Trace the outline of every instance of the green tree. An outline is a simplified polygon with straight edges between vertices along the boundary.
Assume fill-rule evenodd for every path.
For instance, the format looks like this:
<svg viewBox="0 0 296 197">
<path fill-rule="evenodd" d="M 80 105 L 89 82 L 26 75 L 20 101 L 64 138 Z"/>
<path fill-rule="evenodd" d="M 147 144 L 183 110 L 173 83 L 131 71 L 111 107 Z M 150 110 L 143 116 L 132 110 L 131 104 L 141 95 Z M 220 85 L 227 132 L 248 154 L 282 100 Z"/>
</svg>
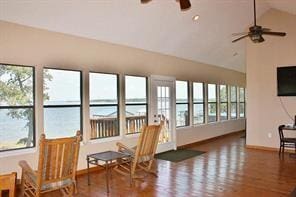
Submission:
<svg viewBox="0 0 296 197">
<path fill-rule="evenodd" d="M 33 71 L 31 67 L 26 67 L 7 65 L 0 65 L 0 102 L 2 105 L 13 106 L 32 106 L 34 101 L 33 96 L 34 89 L 33 82 Z M 22 119 L 27 121 L 26 127 L 28 127 L 28 137 L 19 140 L 17 144 L 23 144 L 27 147 L 31 146 L 33 142 L 33 129 L 34 121 L 32 109 L 28 108 L 23 108 L 21 111 L 20 108 L 10 108 L 6 114 L 14 119 Z M 44 77 L 47 81 L 52 79 L 52 77 L 49 73 L 45 72 Z M 44 99 L 49 99 L 48 94 L 44 94 Z M 47 89 L 46 84 L 43 84 L 45 93 Z"/>
</svg>

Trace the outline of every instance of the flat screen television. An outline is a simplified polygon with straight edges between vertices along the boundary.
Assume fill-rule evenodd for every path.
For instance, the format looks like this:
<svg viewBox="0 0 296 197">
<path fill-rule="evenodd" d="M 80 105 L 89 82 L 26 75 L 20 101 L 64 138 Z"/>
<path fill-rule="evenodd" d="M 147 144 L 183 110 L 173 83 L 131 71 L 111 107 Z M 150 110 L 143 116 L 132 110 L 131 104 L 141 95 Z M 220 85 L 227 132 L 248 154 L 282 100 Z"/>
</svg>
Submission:
<svg viewBox="0 0 296 197">
<path fill-rule="evenodd" d="M 289 67 L 278 67 L 277 70 L 277 82 L 278 96 L 296 96 L 296 66 L 291 66 Z"/>
</svg>

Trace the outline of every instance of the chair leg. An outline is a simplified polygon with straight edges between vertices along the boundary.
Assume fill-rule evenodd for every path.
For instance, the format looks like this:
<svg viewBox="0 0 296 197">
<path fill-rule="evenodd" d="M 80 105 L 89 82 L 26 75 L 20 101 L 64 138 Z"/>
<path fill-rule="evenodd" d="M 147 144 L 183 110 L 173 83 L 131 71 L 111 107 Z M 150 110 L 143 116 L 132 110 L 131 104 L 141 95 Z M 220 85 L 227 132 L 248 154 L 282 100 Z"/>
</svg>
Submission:
<svg viewBox="0 0 296 197">
<path fill-rule="evenodd" d="M 21 179 L 21 183 L 20 192 L 20 196 L 23 197 L 24 195 L 25 190 L 24 187 L 24 174 L 22 171 Z"/>
</svg>

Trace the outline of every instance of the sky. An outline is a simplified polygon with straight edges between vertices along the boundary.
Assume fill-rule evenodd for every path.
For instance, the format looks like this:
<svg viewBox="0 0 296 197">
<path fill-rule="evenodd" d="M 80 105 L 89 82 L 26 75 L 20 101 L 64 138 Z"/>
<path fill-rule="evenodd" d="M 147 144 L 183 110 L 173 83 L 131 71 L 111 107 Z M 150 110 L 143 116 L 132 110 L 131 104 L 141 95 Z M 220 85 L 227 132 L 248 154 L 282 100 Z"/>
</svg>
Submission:
<svg viewBox="0 0 296 197">
<path fill-rule="evenodd" d="M 68 71 L 60 70 L 48 69 L 49 74 L 53 77 L 51 81 L 47 81 L 48 93 L 51 101 L 78 101 L 80 98 L 80 71 Z M 90 95 L 90 100 L 102 100 L 106 99 L 117 100 L 117 75 L 113 74 L 95 73 L 90 73 L 89 79 Z M 126 99 L 137 98 L 146 98 L 146 77 L 126 76 L 125 78 L 126 88 Z M 184 99 L 188 98 L 188 94 L 187 81 L 176 81 L 176 97 L 179 99 Z M 202 98 L 203 87 L 203 83 L 194 83 L 194 93 L 195 97 L 199 99 Z M 209 84 L 209 98 L 215 97 L 215 84 Z"/>
<path fill-rule="evenodd" d="M 46 82 L 48 88 L 47 92 L 51 101 L 55 102 L 58 101 L 80 101 L 80 71 L 68 71 L 60 70 L 48 69 L 49 74 L 52 76 L 52 80 Z M 90 73 L 89 81 L 90 80 L 89 86 L 90 88 L 90 100 L 97 99 L 117 99 L 117 75 L 113 74 L 94 73 Z M 126 98 L 146 98 L 146 78 L 144 77 L 126 76 Z"/>
</svg>

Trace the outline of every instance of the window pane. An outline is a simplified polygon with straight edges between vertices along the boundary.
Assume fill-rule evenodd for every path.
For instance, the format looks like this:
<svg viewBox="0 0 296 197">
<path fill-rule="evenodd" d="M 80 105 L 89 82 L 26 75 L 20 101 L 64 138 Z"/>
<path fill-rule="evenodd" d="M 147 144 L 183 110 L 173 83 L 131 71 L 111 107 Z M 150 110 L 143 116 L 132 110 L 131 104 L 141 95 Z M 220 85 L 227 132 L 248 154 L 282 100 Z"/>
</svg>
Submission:
<svg viewBox="0 0 296 197">
<path fill-rule="evenodd" d="M 236 119 L 237 117 L 237 103 L 231 103 L 231 119 Z"/>
<path fill-rule="evenodd" d="M 146 121 L 147 119 L 146 114 L 147 116 L 146 109 L 146 105 L 127 105 L 126 108 L 126 134 L 138 133 L 143 126 L 146 125 Z"/>
<path fill-rule="evenodd" d="M 216 84 L 208 84 L 208 102 L 216 102 Z"/>
<path fill-rule="evenodd" d="M 204 123 L 204 104 L 194 104 L 193 107 L 193 115 L 194 113 L 193 122 L 195 124 L 200 124 Z"/>
<path fill-rule="evenodd" d="M 44 108 L 44 127 L 46 135 L 49 138 L 53 138 L 64 137 L 73 136 L 75 135 L 77 130 L 80 130 L 80 107 L 63 107 L 59 108 Z"/>
<path fill-rule="evenodd" d="M 239 88 L 239 101 L 241 102 L 245 102 L 245 89 L 243 88 Z"/>
<path fill-rule="evenodd" d="M 227 103 L 220 103 L 220 119 L 221 121 L 229 119 L 228 118 L 228 107 Z"/>
<path fill-rule="evenodd" d="M 34 88 L 34 67 L 29 67 L 13 65 L 8 65 L 0 64 L 0 106 L 4 106 L 5 108 L 0 109 L 0 151 L 12 149 L 17 149 L 29 147 L 33 147 L 35 142 L 34 141 L 35 130 L 34 123 L 34 98 L 33 94 Z M 25 107 L 27 108 L 11 108 L 17 106 Z"/>
<path fill-rule="evenodd" d="M 146 78 L 144 77 L 129 76 L 125 76 L 125 95 L 126 103 L 145 103 L 147 102 L 146 95 Z"/>
<path fill-rule="evenodd" d="M 176 103 L 187 103 L 188 101 L 188 82 L 186 81 L 176 81 Z"/>
<path fill-rule="evenodd" d="M 245 116 L 245 103 L 240 103 L 240 107 L 239 105 L 240 109 L 239 108 L 240 111 L 240 118 L 244 118 Z"/>
<path fill-rule="evenodd" d="M 118 110 L 117 106 L 97 106 L 93 107 L 90 107 L 90 113 L 91 133 L 91 139 L 103 138 L 108 137 L 119 136 Z"/>
<path fill-rule="evenodd" d="M 176 107 L 176 125 L 177 127 L 189 125 L 188 107 L 188 104 L 177 104 Z"/>
<path fill-rule="evenodd" d="M 227 102 L 228 100 L 227 89 L 227 85 L 220 85 L 220 102 Z"/>
<path fill-rule="evenodd" d="M 21 148 L 28 147 L 32 147 L 34 146 L 33 141 L 34 132 L 33 127 L 34 123 L 33 116 L 33 109 L 31 108 L 27 108 L 25 109 L 0 109 L 0 151 L 4 150 Z"/>
<path fill-rule="evenodd" d="M 0 90 L 1 88 L 0 95 L 0 106 L 29 106 L 33 105 L 33 68 L 31 67 L 4 65 L 0 64 Z"/>
<path fill-rule="evenodd" d="M 231 102 L 237 102 L 237 94 L 236 87 L 235 86 L 231 86 L 230 90 L 231 96 L 230 94 L 231 98 Z"/>
<path fill-rule="evenodd" d="M 44 69 L 44 105 L 76 105 L 81 103 L 80 94 L 80 72 L 78 71 L 61 70 L 53 69 Z"/>
<path fill-rule="evenodd" d="M 117 75 L 113 74 L 92 73 L 91 72 L 89 76 L 90 84 L 89 82 L 90 89 L 90 93 L 89 91 L 90 97 L 90 104 L 116 104 L 118 103 L 117 98 Z"/>
<path fill-rule="evenodd" d="M 216 103 L 208 103 L 208 122 L 216 122 L 217 120 L 217 110 Z"/>
<path fill-rule="evenodd" d="M 193 102 L 204 102 L 204 98 L 203 83 L 195 83 L 194 81 L 193 86 Z"/>
</svg>

